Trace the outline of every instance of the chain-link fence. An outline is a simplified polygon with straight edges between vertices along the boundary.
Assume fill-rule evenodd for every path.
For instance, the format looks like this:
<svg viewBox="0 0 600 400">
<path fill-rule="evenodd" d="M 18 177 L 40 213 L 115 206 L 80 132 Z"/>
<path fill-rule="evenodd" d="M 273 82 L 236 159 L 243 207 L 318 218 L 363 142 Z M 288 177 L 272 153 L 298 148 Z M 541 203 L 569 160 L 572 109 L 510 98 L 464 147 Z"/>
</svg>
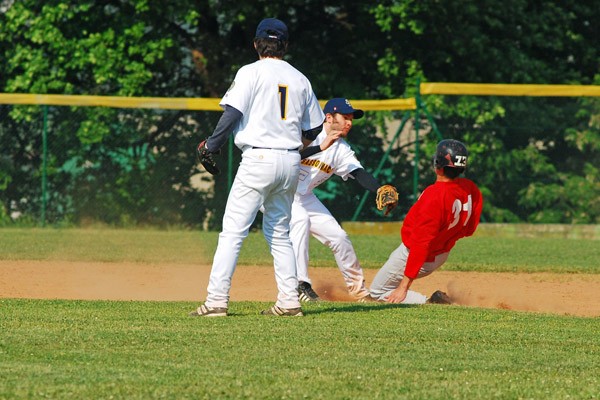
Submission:
<svg viewBox="0 0 600 400">
<path fill-rule="evenodd" d="M 201 226 L 205 228 L 218 228 L 229 188 L 240 158 L 240 153 L 230 140 L 218 158 L 223 173 L 216 177 L 209 176 L 195 161 L 195 145 L 212 132 L 221 113 L 212 111 L 147 108 L 127 108 L 95 106 L 31 105 L 0 104 L 0 143 L 4 149 L 0 164 L 0 220 L 4 224 L 15 223 L 37 225 L 74 225 L 107 224 L 113 226 Z M 372 112 L 368 122 L 353 129 L 357 152 L 369 157 L 369 170 L 373 171 L 380 160 L 392 156 L 384 134 L 377 144 L 368 139 L 377 130 L 376 126 L 395 118 L 390 112 Z M 328 198 L 345 197 L 339 203 L 346 217 L 378 216 L 370 203 L 358 216 L 356 207 L 364 191 L 357 185 L 347 189 L 334 186 L 321 188 Z M 379 163 L 377 174 L 390 177 L 395 173 L 390 170 L 394 163 Z"/>
<path fill-rule="evenodd" d="M 4 150 L 0 170 L 1 199 L 5 216 L 14 221 L 34 223 L 67 224 L 104 223 L 118 225 L 142 224 L 159 225 L 182 224 L 198 224 L 204 220 L 211 186 L 196 168 L 193 149 L 201 133 L 211 131 L 218 116 L 215 112 L 105 108 L 96 107 L 0 106 L 0 142 Z"/>
<path fill-rule="evenodd" d="M 17 95 L 0 95 L 0 224 L 84 226 L 94 224 L 117 226 L 180 226 L 219 229 L 227 196 L 240 159 L 240 152 L 230 140 L 217 159 L 223 173 L 213 178 L 196 163 L 195 150 L 197 144 L 212 133 L 220 115 L 217 99 L 94 98 L 90 96 L 65 96 Z M 375 208 L 374 197 L 359 185 L 332 178 L 314 190 L 339 221 L 400 221 L 414 201 L 419 192 L 434 180 L 429 157 L 441 136 L 460 139 L 469 145 L 470 159 L 467 174 L 481 187 L 485 200 L 483 219 L 488 222 L 596 223 L 600 215 L 600 176 L 598 165 L 598 87 L 559 87 L 556 92 L 547 92 L 549 85 L 496 85 L 441 86 L 438 91 L 424 84 L 426 94 L 459 94 L 466 90 L 464 97 L 428 97 L 428 107 L 420 99 L 419 90 L 416 98 L 381 101 L 352 101 L 354 107 L 369 111 L 353 127 L 348 140 L 363 166 L 383 183 L 393 183 L 400 191 L 400 205 L 387 219 Z M 484 97 L 495 91 L 500 90 L 500 97 Z"/>
</svg>

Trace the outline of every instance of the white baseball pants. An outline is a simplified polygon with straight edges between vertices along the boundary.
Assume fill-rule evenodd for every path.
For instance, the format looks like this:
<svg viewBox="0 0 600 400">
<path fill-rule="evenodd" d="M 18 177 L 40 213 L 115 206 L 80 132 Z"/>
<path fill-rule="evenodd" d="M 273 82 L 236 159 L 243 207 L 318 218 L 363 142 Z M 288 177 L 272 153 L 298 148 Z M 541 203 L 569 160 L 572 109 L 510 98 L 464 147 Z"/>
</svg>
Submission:
<svg viewBox="0 0 600 400">
<path fill-rule="evenodd" d="M 402 244 L 392 252 L 386 262 L 378 272 L 375 277 L 370 287 L 371 296 L 376 299 L 384 301 L 399 285 L 403 277 L 409 253 L 409 249 L 403 244 Z M 448 259 L 449 252 L 438 255 L 432 262 L 425 262 L 417 274 L 417 279 L 422 278 L 429 275 L 441 266 Z M 406 298 L 401 304 L 424 304 L 428 298 L 425 295 L 409 290 Z"/>
<path fill-rule="evenodd" d="M 275 305 L 284 308 L 293 308 L 300 307 L 297 289 L 296 264 L 294 252 L 289 236 L 289 226 L 292 203 L 298 180 L 300 156 L 297 151 L 253 148 L 243 151 L 242 160 L 228 197 L 223 219 L 223 226 L 214 257 L 207 292 L 206 307 L 228 307 L 232 276 L 235 270 L 242 243 L 246 237 L 260 207 L 264 204 L 263 225 L 263 232 L 274 260 L 275 276 L 279 294 Z"/>
<path fill-rule="evenodd" d="M 349 293 L 356 298 L 362 298 L 370 293 L 364 283 L 364 275 L 353 246 L 347 234 L 325 206 L 324 206 L 313 192 L 303 195 L 295 195 L 292 207 L 292 213 L 290 237 L 292 241 L 297 262 L 298 280 L 311 283 L 308 273 L 309 257 L 309 240 L 311 234 L 322 243 L 328 246 L 332 251 L 337 264 L 342 274 Z"/>
</svg>

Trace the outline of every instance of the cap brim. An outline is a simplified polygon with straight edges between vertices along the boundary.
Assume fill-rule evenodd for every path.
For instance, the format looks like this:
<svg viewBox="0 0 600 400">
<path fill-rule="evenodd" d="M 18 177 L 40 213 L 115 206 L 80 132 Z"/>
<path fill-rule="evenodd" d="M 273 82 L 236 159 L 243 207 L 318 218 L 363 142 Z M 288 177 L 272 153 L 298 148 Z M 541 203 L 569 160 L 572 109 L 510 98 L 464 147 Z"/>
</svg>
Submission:
<svg viewBox="0 0 600 400">
<path fill-rule="evenodd" d="M 362 110 L 358 110 L 354 109 L 356 110 L 353 113 L 354 119 L 359 119 L 363 117 L 364 115 L 364 111 Z"/>
</svg>

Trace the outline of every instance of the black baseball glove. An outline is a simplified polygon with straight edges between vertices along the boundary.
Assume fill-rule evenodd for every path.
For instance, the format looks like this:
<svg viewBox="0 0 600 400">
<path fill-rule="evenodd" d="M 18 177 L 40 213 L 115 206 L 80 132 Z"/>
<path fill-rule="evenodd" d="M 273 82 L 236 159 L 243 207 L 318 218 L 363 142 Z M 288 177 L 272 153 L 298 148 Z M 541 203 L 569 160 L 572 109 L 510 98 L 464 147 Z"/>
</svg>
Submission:
<svg viewBox="0 0 600 400">
<path fill-rule="evenodd" d="M 197 146 L 196 153 L 198 161 L 202 164 L 206 171 L 213 175 L 217 175 L 220 174 L 220 170 L 217 165 L 212 155 L 218 153 L 213 153 L 208 150 L 206 146 L 206 139 Z"/>
</svg>

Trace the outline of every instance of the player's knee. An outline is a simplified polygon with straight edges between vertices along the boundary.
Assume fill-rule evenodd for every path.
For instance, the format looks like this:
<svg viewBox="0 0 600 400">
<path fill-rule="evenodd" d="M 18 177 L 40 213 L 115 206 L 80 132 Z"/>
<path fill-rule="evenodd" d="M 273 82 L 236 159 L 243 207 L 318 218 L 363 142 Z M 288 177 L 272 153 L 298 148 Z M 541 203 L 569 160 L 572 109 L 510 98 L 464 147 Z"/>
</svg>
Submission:
<svg viewBox="0 0 600 400">
<path fill-rule="evenodd" d="M 330 247 L 335 250 L 336 249 L 340 248 L 342 246 L 352 246 L 352 245 L 348 236 L 346 232 L 345 231 L 340 229 L 334 233 L 330 234 L 332 235 L 328 237 L 329 248 Z"/>
<path fill-rule="evenodd" d="M 302 219 L 298 220 L 294 220 L 290 225 L 290 227 L 291 231 L 300 232 L 309 232 L 310 230 L 310 220 L 308 219 Z"/>
</svg>

